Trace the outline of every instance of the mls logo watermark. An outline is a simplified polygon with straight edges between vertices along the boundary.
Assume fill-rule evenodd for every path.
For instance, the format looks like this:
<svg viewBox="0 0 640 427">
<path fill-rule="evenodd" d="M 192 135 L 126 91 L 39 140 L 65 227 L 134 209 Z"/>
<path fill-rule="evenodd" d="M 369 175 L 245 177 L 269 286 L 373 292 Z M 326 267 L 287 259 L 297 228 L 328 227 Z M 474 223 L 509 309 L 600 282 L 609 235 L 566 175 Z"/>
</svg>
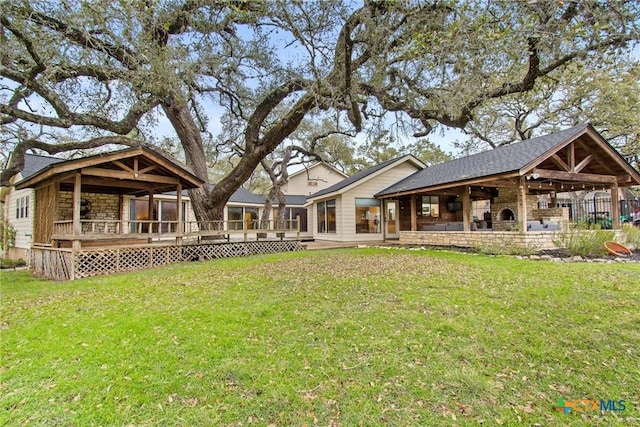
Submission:
<svg viewBox="0 0 640 427">
<path fill-rule="evenodd" d="M 595 411 L 598 412 L 604 412 L 608 411 L 613 412 L 621 412 L 626 410 L 625 400 L 608 400 L 602 399 L 598 401 L 596 400 L 581 400 L 565 401 L 564 399 L 560 398 L 557 406 L 554 407 L 555 410 L 567 414 L 572 411 L 580 413 Z"/>
</svg>

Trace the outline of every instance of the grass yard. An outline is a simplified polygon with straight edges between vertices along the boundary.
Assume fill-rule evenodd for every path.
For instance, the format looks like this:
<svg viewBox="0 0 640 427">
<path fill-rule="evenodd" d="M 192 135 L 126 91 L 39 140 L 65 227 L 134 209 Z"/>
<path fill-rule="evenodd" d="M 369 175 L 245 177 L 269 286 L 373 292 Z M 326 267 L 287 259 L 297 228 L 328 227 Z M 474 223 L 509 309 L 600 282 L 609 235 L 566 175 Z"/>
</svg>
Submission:
<svg viewBox="0 0 640 427">
<path fill-rule="evenodd" d="M 197 263 L 184 263 L 142 272 L 59 283 L 34 279 L 25 272 L 1 272 L 1 300 L 0 425 L 324 425 L 623 425 L 640 423 L 640 265 L 539 262 L 447 252 L 369 249 L 293 253 Z M 567 414 L 554 410 L 559 401 L 589 400 L 624 401 L 625 411 L 572 411 Z"/>
</svg>

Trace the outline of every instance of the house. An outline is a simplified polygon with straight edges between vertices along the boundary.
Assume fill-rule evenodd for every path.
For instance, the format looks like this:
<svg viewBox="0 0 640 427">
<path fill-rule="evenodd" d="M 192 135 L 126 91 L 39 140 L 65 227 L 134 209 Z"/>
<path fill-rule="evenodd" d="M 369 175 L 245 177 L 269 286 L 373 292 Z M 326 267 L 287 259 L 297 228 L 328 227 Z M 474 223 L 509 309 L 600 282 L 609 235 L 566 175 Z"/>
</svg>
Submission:
<svg viewBox="0 0 640 427">
<path fill-rule="evenodd" d="M 640 174 L 589 124 L 582 124 L 556 133 L 523 141 L 425 168 L 376 193 L 376 197 L 386 202 L 393 201 L 410 210 L 410 221 L 400 222 L 400 242 L 439 245 L 472 246 L 487 244 L 505 245 L 511 242 L 543 248 L 553 246 L 551 233 L 544 232 L 559 229 L 564 221 L 569 221 L 568 209 L 556 203 L 558 193 L 597 186 L 610 194 L 611 200 L 618 200 L 620 188 L 640 184 Z M 480 218 L 474 218 L 472 212 L 473 202 L 488 202 L 489 210 Z M 619 228 L 619 205 L 613 202 L 611 214 L 613 229 Z M 540 194 L 548 194 L 551 201 L 549 208 L 539 210 L 537 201 Z"/>
<path fill-rule="evenodd" d="M 398 238 L 400 225 L 405 215 L 397 201 L 392 199 L 383 201 L 375 197 L 376 193 L 426 167 L 424 163 L 412 155 L 407 155 L 393 159 L 359 172 L 309 196 L 306 202 L 312 206 L 313 216 L 312 226 L 314 239 L 320 240 L 364 242 Z"/>
<path fill-rule="evenodd" d="M 203 184 L 202 180 L 174 161 L 149 147 L 138 147 L 65 161 L 48 157 L 27 155 L 21 179 L 5 191 L 5 215 L 17 229 L 16 252 L 20 254 L 26 252 L 25 244 L 75 248 L 111 244 L 136 243 L 147 241 L 150 235 L 167 234 L 180 239 L 183 231 L 177 225 L 185 220 L 186 204 L 182 202 L 182 189 L 197 188 Z M 153 196 L 175 190 L 177 195 L 173 200 L 155 200 Z M 23 200 L 28 200 L 29 211 L 22 211 Z M 135 199 L 144 194 L 147 199 L 143 204 Z M 15 207 L 17 219 L 10 214 Z M 152 224 L 154 218 L 160 220 Z"/>
<path fill-rule="evenodd" d="M 77 243 L 85 247 L 140 242 L 134 234 L 143 235 L 143 241 L 176 239 L 178 218 L 185 224 L 183 234 L 200 229 L 190 227 L 197 223 L 186 189 L 203 183 L 180 165 L 152 148 L 146 147 L 138 149 L 129 149 L 80 159 L 68 160 L 26 153 L 23 170 L 10 179 L 11 185 L 0 190 L 3 218 L 7 219 L 16 232 L 14 247 L 6 251 L 4 257 L 28 259 L 31 247 L 35 244 L 69 246 L 73 239 L 63 238 L 58 231 L 64 230 L 68 236 L 73 217 L 74 184 L 71 179 L 74 171 L 81 171 L 79 214 L 81 232 L 85 234 Z M 240 187 L 230 198 L 224 211 L 224 224 L 231 232 L 258 228 L 265 200 L 264 196 Z M 345 174 L 323 163 L 318 163 L 291 175 L 286 191 L 303 191 L 309 188 L 323 188 L 344 179 Z M 50 184 L 60 189 L 55 198 L 49 200 L 50 230 L 34 239 L 36 199 L 37 191 Z M 307 195 L 286 194 L 287 207 L 286 218 L 299 225 L 301 237 L 312 238 L 307 231 L 308 209 L 305 205 Z M 176 187 L 181 175 L 188 177 L 193 182 L 183 182 L 179 210 L 177 191 L 165 191 Z M 135 170 L 140 174 L 132 183 L 124 179 Z M 171 180 L 177 184 L 167 185 Z M 169 174 L 173 167 L 174 176 Z"/>
<path fill-rule="evenodd" d="M 588 123 L 552 134 L 523 141 L 429 167 L 413 156 L 407 155 L 384 162 L 349 177 L 324 163 L 319 163 L 294 173 L 282 189 L 286 198 L 286 218 L 297 238 L 350 242 L 369 242 L 398 239 L 402 243 L 465 246 L 488 244 L 524 244 L 544 248 L 553 246 L 551 231 L 557 231 L 572 217 L 558 196 L 566 192 L 591 188 L 609 194 L 611 200 L 619 200 L 620 189 L 640 184 L 640 174 Z M 12 179 L 12 187 L 2 189 L 4 216 L 17 228 L 16 247 L 11 256 L 24 256 L 32 245 L 78 248 L 122 243 L 139 244 L 152 240 L 173 239 L 179 244 L 183 238 L 202 235 L 206 230 L 215 235 L 241 233 L 246 242 L 249 229 L 259 238 L 264 198 L 240 187 L 228 200 L 223 222 L 212 226 L 195 221 L 184 190 L 204 185 L 202 181 L 176 162 L 148 147 L 139 147 L 85 158 L 64 161 L 48 157 L 27 155 L 24 170 Z M 611 203 L 612 228 L 619 228 L 619 204 Z M 547 197 L 548 205 L 539 205 L 540 195 Z M 269 217 L 274 218 L 277 209 L 275 205 Z"/>
</svg>

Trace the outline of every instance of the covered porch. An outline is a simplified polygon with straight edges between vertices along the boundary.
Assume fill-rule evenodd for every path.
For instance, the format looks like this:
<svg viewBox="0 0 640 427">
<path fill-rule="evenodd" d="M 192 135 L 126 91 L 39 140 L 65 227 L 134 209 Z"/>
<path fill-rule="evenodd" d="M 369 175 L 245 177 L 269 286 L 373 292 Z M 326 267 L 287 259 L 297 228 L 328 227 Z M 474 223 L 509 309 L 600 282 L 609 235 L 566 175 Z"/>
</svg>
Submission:
<svg viewBox="0 0 640 427">
<path fill-rule="evenodd" d="M 385 200 L 386 204 L 395 202 L 398 206 L 399 239 L 400 243 L 471 247 L 485 245 L 515 244 L 543 249 L 553 249 L 553 234 L 570 226 L 568 208 L 557 205 L 556 200 L 561 193 L 586 189 L 596 189 L 608 192 L 613 200 L 617 201 L 620 187 L 640 184 L 640 174 L 588 124 L 575 127 L 558 133 L 521 142 L 465 157 L 424 169 L 380 192 L 376 196 Z M 620 229 L 620 214 L 617 203 L 612 203 L 610 215 L 613 229 Z M 543 209 L 538 207 L 539 195 L 546 195 L 551 202 Z"/>
<path fill-rule="evenodd" d="M 185 236 L 185 204 L 182 200 L 183 190 L 201 187 L 202 180 L 175 162 L 147 147 L 139 147 L 53 164 L 18 184 L 16 188 L 35 188 L 34 246 L 77 249 L 105 245 L 127 245 L 148 242 L 154 238 L 171 238 L 178 242 Z M 164 221 L 153 221 L 154 194 L 176 191 L 176 203 L 172 218 Z M 151 214 L 148 219 L 127 218 L 124 197 L 148 195 L 148 210 Z"/>
</svg>

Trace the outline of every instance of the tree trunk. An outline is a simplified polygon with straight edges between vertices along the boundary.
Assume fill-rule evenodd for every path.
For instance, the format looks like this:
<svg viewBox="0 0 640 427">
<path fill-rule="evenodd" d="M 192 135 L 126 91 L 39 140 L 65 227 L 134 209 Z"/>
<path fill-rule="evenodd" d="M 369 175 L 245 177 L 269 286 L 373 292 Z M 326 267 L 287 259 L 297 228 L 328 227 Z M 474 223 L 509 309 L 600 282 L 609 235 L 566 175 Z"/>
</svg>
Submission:
<svg viewBox="0 0 640 427">
<path fill-rule="evenodd" d="M 207 163 L 202 138 L 198 127 L 186 104 L 164 103 L 163 109 L 180 140 L 184 150 L 186 163 L 193 173 L 208 183 L 208 176 Z M 205 188 L 189 189 L 189 195 L 194 213 L 198 221 L 215 221 L 223 219 L 223 208 L 226 201 L 221 205 L 212 205 L 210 199 L 210 192 Z"/>
</svg>

